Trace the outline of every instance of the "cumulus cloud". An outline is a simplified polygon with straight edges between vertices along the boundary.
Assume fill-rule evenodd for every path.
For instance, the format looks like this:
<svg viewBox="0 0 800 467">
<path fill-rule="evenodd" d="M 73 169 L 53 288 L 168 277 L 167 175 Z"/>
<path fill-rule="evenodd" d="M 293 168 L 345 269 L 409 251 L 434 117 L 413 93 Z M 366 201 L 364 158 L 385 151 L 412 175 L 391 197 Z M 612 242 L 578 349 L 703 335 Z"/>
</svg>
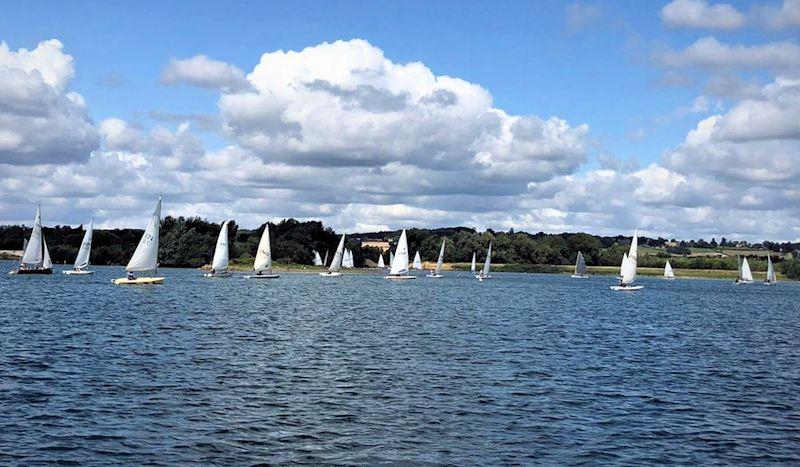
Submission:
<svg viewBox="0 0 800 467">
<path fill-rule="evenodd" d="M 729 4 L 724 3 L 712 4 L 704 0 L 673 0 L 661 9 L 660 16 L 665 25 L 672 27 L 718 29 L 728 30 L 742 27 L 746 21 L 745 15 Z"/>
<path fill-rule="evenodd" d="M 34 50 L 20 49 L 13 52 L 5 42 L 0 43 L 0 163 L 15 164 L 34 164 L 46 162 L 85 160 L 98 143 L 97 133 L 89 117 L 84 98 L 78 94 L 66 91 L 74 73 L 72 57 L 62 52 L 63 45 L 57 40 L 40 42 Z"/>
<path fill-rule="evenodd" d="M 779 7 L 772 5 L 767 5 L 758 7 L 754 10 L 753 15 L 760 24 L 769 29 L 775 30 L 794 27 L 800 27 L 800 0 L 784 0 Z"/>
<path fill-rule="evenodd" d="M 751 70 L 800 71 L 800 46 L 792 42 L 786 41 L 780 41 L 750 46 L 725 44 L 712 37 L 703 37 L 681 51 L 667 50 L 658 51 L 655 56 L 656 60 L 664 66 L 676 68 L 687 67 L 697 67 L 709 69 L 747 69 Z"/>
<path fill-rule="evenodd" d="M 198 55 L 187 59 L 172 59 L 162 72 L 161 83 L 167 85 L 185 84 L 205 88 L 232 91 L 248 88 L 248 83 L 242 70 L 230 64 L 210 58 L 204 55 Z"/>
</svg>

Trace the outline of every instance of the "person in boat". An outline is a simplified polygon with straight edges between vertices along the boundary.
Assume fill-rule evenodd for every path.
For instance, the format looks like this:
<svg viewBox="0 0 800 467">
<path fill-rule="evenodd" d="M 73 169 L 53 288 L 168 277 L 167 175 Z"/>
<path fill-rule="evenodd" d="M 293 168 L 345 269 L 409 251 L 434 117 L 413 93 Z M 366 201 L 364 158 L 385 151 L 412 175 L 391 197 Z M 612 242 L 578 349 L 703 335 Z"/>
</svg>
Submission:
<svg viewBox="0 0 800 467">
<path fill-rule="evenodd" d="M 135 280 L 136 278 L 134 274 L 134 273 L 129 271 L 127 274 L 127 279 L 130 280 Z"/>
</svg>

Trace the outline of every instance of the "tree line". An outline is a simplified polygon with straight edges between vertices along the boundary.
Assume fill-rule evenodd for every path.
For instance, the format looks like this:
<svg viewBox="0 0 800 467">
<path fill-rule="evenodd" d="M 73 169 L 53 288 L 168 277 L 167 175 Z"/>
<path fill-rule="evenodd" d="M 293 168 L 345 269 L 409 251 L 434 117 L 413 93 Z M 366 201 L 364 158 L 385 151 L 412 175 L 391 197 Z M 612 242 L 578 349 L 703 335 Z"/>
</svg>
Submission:
<svg viewBox="0 0 800 467">
<path fill-rule="evenodd" d="M 465 227 L 434 229 L 407 229 L 410 253 L 419 252 L 425 261 L 436 261 L 442 239 L 446 241 L 446 261 L 468 263 L 475 252 L 478 261 L 483 261 L 490 241 L 493 245 L 493 262 L 512 264 L 566 265 L 574 263 L 578 252 L 582 252 L 588 265 L 618 266 L 631 241 L 629 236 L 597 236 L 584 233 L 551 234 L 488 230 L 481 232 Z M 161 221 L 159 259 L 162 266 L 185 267 L 199 267 L 211 262 L 220 225 L 197 217 L 167 217 Z M 288 264 L 312 264 L 314 249 L 324 256 L 326 251 L 332 256 L 341 235 L 319 222 L 287 219 L 270 224 L 273 258 L 278 262 Z M 142 229 L 95 229 L 93 237 L 91 263 L 101 265 L 125 265 L 132 254 L 142 233 Z M 732 257 L 670 257 L 676 248 L 687 248 L 679 254 L 687 254 L 689 245 L 705 245 L 703 240 L 686 242 L 662 250 L 657 254 L 640 254 L 639 265 L 645 267 L 662 267 L 668 258 L 674 267 L 688 269 L 736 269 L 736 259 Z M 53 261 L 57 263 L 69 263 L 74 260 L 84 232 L 83 227 L 57 226 L 43 229 Z M 245 261 L 253 257 L 266 224 L 254 230 L 242 229 L 233 220 L 228 224 L 230 258 Z M 346 245 L 353 253 L 356 267 L 374 266 L 380 251 L 376 248 L 361 248 L 361 240 L 388 240 L 393 244 L 399 236 L 399 230 L 348 235 Z M 31 229 L 23 226 L 0 226 L 0 249 L 17 250 L 22 248 L 23 239 L 29 237 Z M 780 271 L 789 276 L 800 278 L 800 261 L 774 258 Z M 772 251 L 795 252 L 800 251 L 800 243 L 763 243 Z M 669 239 L 640 237 L 639 246 L 664 247 Z M 766 269 L 764 259 L 753 256 L 749 260 L 754 271 Z M 725 246 L 734 244 L 723 239 Z"/>
</svg>

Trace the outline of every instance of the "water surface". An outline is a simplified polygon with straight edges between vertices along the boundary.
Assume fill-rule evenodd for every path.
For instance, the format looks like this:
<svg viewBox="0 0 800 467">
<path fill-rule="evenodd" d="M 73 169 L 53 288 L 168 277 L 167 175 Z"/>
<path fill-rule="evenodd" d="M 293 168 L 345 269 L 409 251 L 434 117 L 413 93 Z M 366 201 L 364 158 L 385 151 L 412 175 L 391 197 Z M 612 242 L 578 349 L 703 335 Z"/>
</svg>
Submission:
<svg viewBox="0 0 800 467">
<path fill-rule="evenodd" d="M 449 273 L 441 280 L 387 281 L 378 275 L 353 275 L 331 280 L 314 275 L 286 274 L 277 280 L 204 279 L 198 271 L 165 269 L 166 285 L 146 287 L 112 286 L 109 279 L 122 276 L 122 269 L 98 267 L 94 276 L 6 276 L 13 263 L 0 263 L 0 464 L 50 462 L 184 464 L 190 462 L 241 464 L 293 462 L 351 464 L 407 462 L 436 464 L 561 463 L 800 463 L 800 284 L 733 286 L 727 281 L 640 279 L 647 288 L 637 293 L 610 292 L 611 277 L 575 280 L 563 275 L 497 274 L 481 284 L 466 274 Z"/>
</svg>

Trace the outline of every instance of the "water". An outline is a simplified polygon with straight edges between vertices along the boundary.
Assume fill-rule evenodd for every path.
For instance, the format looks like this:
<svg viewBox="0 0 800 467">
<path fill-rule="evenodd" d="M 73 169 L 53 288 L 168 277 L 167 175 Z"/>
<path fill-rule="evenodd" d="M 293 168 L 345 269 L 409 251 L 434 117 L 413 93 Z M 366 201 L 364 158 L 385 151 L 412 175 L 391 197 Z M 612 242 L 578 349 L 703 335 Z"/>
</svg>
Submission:
<svg viewBox="0 0 800 467">
<path fill-rule="evenodd" d="M 193 270 L 162 270 L 168 281 L 164 286 L 124 287 L 109 284 L 122 268 L 97 268 L 94 277 L 0 275 L 0 464 L 51 462 L 184 464 L 190 462 L 240 464 L 299 462 L 349 464 L 408 462 L 437 464 L 562 463 L 800 463 L 800 284 L 733 286 L 727 281 L 641 279 L 646 288 L 636 293 L 611 292 L 608 276 L 581 280 L 552 275 L 499 274 L 484 283 L 451 272 L 445 279 L 390 282 L 377 275 L 354 275 L 331 280 L 313 275 L 283 275 L 279 280 L 205 279 Z"/>
</svg>

